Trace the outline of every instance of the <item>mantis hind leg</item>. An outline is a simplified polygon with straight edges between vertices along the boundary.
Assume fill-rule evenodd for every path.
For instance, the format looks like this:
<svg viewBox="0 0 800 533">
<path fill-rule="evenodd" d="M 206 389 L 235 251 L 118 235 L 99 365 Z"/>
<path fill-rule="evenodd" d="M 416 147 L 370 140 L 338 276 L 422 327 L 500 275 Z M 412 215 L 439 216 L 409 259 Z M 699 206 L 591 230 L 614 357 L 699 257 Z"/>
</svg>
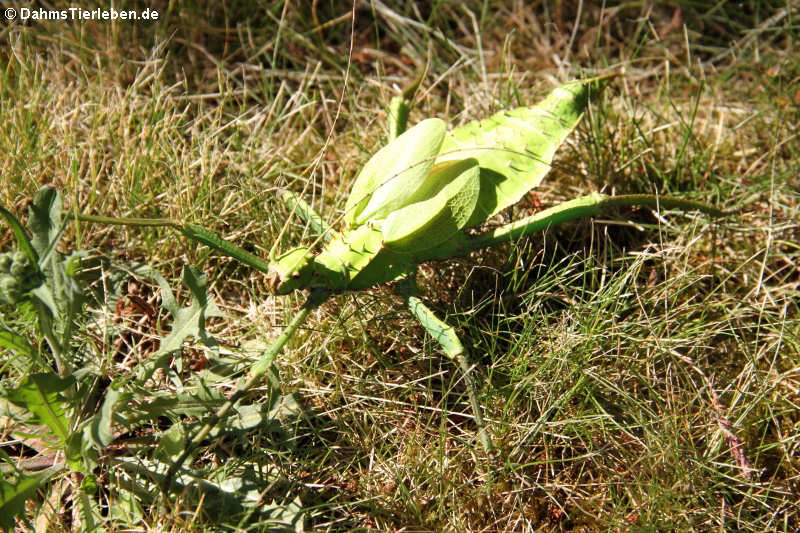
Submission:
<svg viewBox="0 0 800 533">
<path fill-rule="evenodd" d="M 486 428 L 481 407 L 477 398 L 476 387 L 468 352 L 459 339 L 454 328 L 437 317 L 416 295 L 416 285 L 412 274 L 403 279 L 400 285 L 400 291 L 410 311 L 431 336 L 438 342 L 448 357 L 458 362 L 461 368 L 478 432 L 478 437 L 485 451 L 490 454 L 495 450 Z"/>
</svg>

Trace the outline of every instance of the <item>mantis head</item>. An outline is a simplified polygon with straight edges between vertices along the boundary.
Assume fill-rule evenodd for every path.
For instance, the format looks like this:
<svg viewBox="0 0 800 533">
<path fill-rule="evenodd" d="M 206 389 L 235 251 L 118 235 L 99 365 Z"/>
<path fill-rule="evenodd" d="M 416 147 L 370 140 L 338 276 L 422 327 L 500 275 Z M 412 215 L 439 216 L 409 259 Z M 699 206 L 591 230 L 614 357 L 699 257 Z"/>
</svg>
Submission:
<svg viewBox="0 0 800 533">
<path fill-rule="evenodd" d="M 310 249 L 301 245 L 280 255 L 271 257 L 267 279 L 268 287 L 271 293 L 278 295 L 284 295 L 298 289 L 308 287 L 311 282 L 313 274 L 312 257 Z"/>
</svg>

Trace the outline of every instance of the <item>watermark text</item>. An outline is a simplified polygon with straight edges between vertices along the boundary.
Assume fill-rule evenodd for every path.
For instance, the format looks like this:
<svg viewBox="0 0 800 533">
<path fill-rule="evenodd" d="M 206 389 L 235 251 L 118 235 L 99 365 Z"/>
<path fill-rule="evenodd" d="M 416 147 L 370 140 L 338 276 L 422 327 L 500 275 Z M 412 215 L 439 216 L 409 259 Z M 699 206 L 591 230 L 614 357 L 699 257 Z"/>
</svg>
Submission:
<svg viewBox="0 0 800 533">
<path fill-rule="evenodd" d="M 122 10 L 114 8 L 104 8 L 86 9 L 78 7 L 71 7 L 63 9 L 55 9 L 33 8 L 26 7 L 14 8 L 9 7 L 3 10 L 4 15 L 7 20 L 34 21 L 86 21 L 95 20 L 104 21 L 115 20 L 138 21 L 154 21 L 159 19 L 158 11 L 148 8 L 141 10 Z"/>
</svg>

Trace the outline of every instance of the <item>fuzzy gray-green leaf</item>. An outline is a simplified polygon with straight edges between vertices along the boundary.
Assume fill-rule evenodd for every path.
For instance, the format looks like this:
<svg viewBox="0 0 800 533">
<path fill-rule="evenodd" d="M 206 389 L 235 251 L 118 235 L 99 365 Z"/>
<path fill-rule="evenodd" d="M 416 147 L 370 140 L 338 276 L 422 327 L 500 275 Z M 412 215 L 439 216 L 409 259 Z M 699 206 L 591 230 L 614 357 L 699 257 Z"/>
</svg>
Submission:
<svg viewBox="0 0 800 533">
<path fill-rule="evenodd" d="M 0 205 L 0 216 L 2 216 L 11 227 L 17 241 L 18 246 L 26 255 L 32 263 L 38 263 L 38 255 L 32 246 L 27 234 L 20 223 L 12 213 Z"/>
<path fill-rule="evenodd" d="M 61 229 L 61 215 L 62 201 L 60 193 L 52 187 L 42 187 L 35 195 L 30 208 L 30 213 L 27 225 L 32 234 L 32 245 L 39 255 L 40 259 L 45 257 L 56 240 Z"/>
</svg>

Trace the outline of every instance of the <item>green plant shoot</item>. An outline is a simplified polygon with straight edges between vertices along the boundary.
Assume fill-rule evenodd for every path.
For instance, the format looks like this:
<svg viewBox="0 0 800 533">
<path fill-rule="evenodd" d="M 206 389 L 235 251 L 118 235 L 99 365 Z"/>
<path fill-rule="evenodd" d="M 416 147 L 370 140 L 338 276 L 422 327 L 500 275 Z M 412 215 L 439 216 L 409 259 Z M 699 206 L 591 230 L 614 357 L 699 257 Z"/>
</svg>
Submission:
<svg viewBox="0 0 800 533">
<path fill-rule="evenodd" d="M 546 176 L 556 151 L 579 122 L 591 100 L 605 85 L 607 77 L 572 82 L 556 88 L 538 105 L 507 111 L 449 130 L 441 119 L 427 119 L 404 131 L 415 88 L 393 99 L 390 106 L 390 141 L 367 162 L 355 180 L 345 207 L 341 231 L 332 230 L 307 204 L 286 190 L 280 194 L 281 200 L 322 235 L 322 250 L 300 245 L 280 254 L 272 252 L 267 262 L 226 241 L 203 228 L 165 219 L 128 219 L 78 215 L 80 219 L 93 222 L 149 226 L 171 226 L 190 238 L 267 273 L 270 290 L 279 296 L 297 290 L 311 291 L 305 304 L 225 404 L 194 435 L 166 478 L 164 488 L 168 491 L 172 476 L 215 425 L 261 378 L 283 346 L 312 311 L 336 293 L 366 289 L 384 283 L 395 282 L 410 311 L 450 357 L 457 361 L 462 369 L 480 442 L 488 453 L 493 449 L 473 383 L 469 356 L 454 329 L 439 318 L 417 297 L 414 279 L 418 264 L 432 259 L 444 259 L 516 239 L 575 218 L 596 215 L 613 206 L 644 206 L 698 210 L 715 217 L 723 212 L 705 203 L 675 198 L 646 195 L 608 196 L 597 193 L 571 200 L 492 231 L 475 235 L 465 232 L 515 203 Z"/>
</svg>

